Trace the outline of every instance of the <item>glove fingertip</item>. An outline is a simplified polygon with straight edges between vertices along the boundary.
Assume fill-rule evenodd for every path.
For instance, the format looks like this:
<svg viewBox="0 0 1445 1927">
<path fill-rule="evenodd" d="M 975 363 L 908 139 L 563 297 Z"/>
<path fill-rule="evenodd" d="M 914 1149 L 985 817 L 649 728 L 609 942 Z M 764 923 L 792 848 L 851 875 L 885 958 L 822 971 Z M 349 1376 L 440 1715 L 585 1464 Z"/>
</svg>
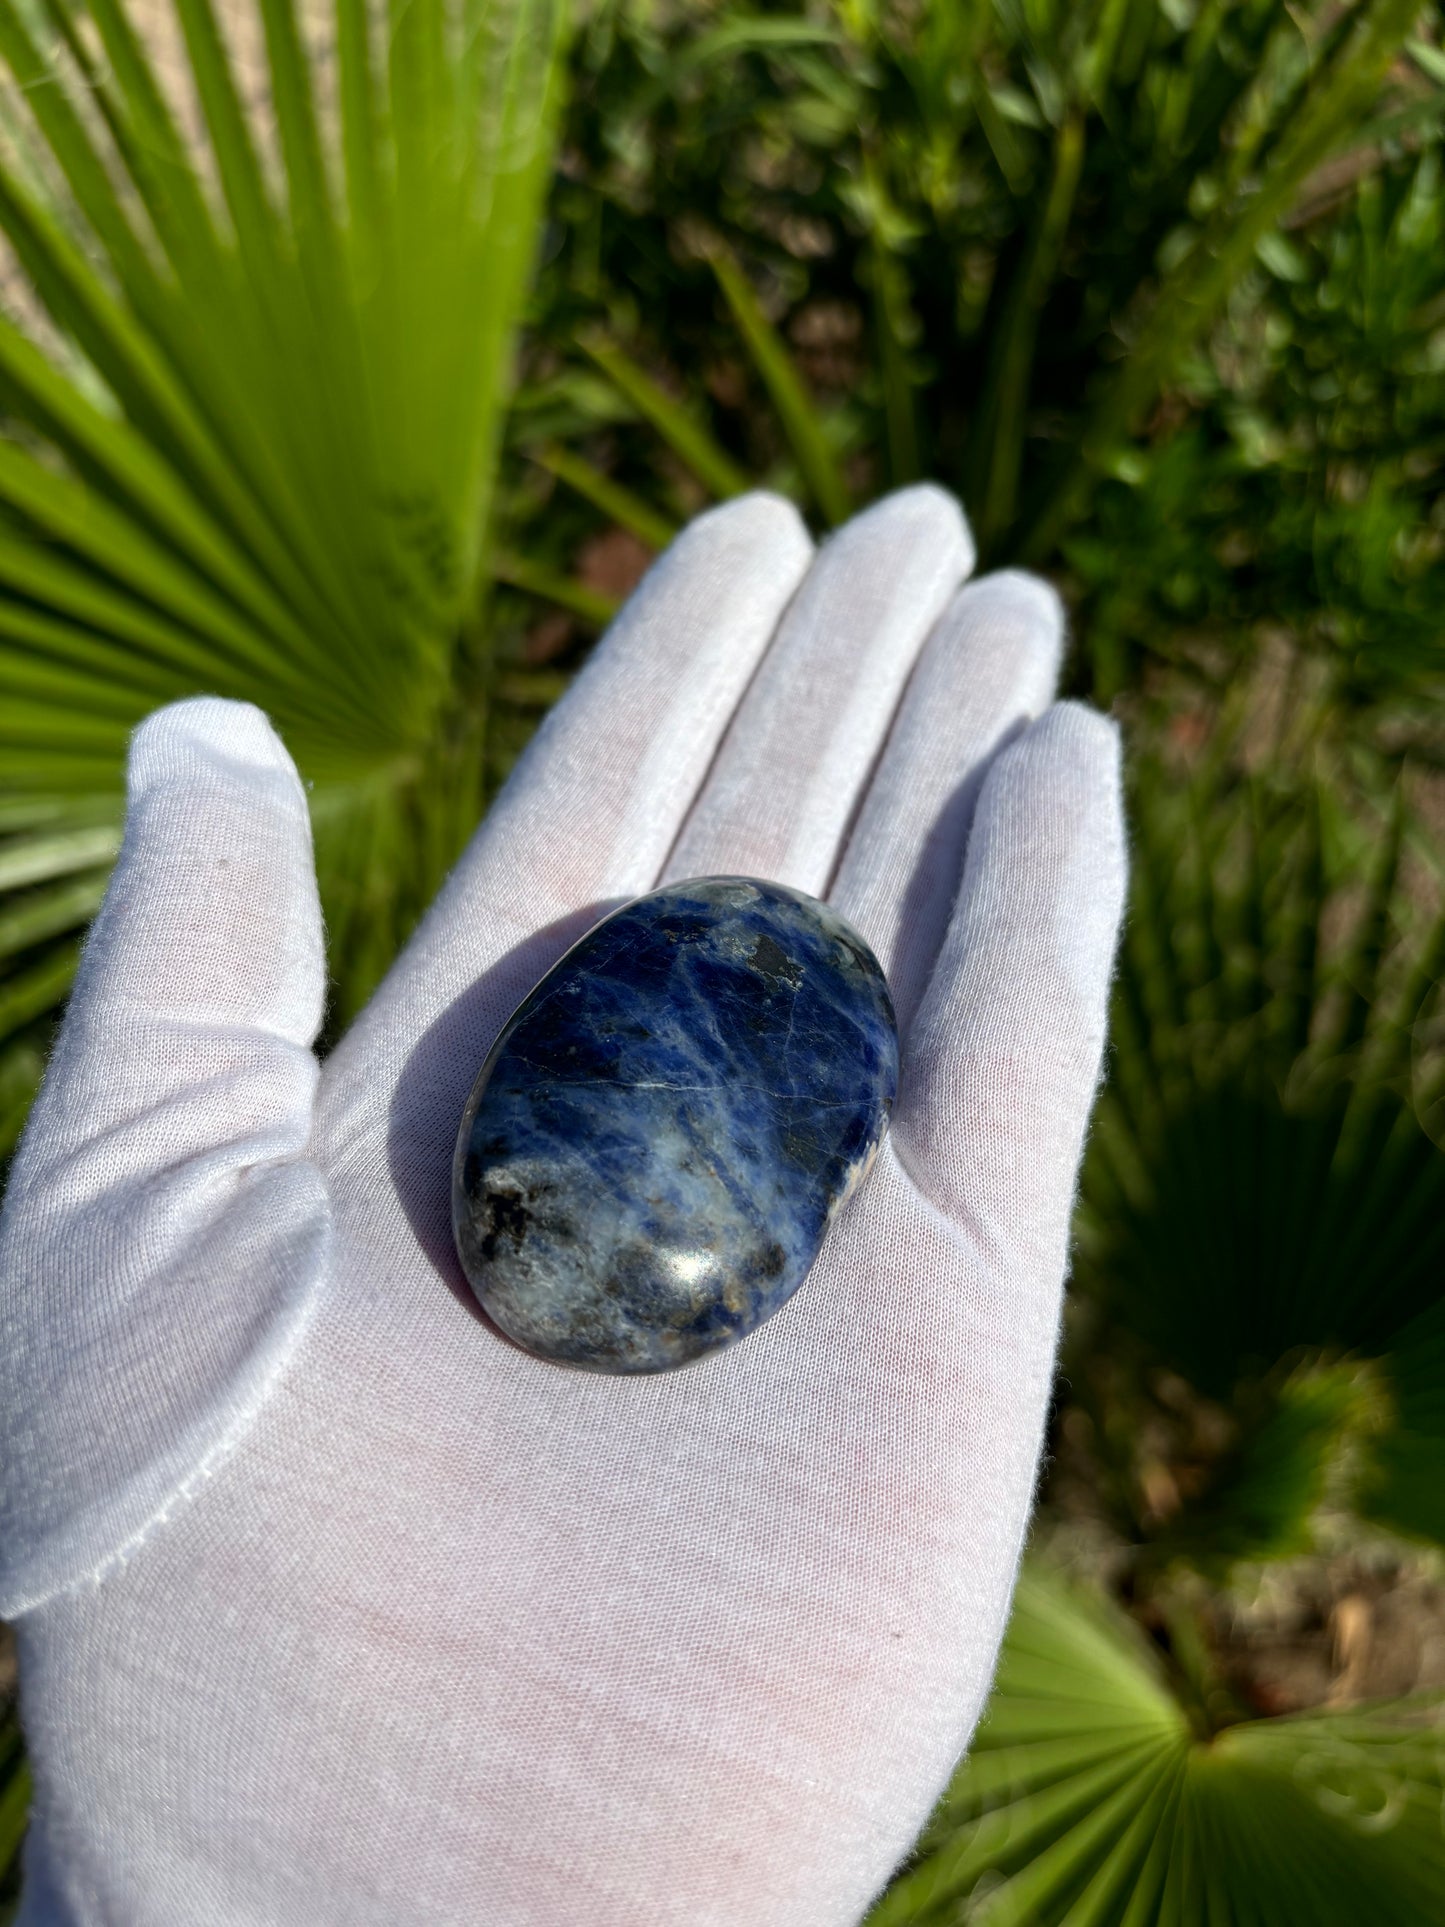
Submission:
<svg viewBox="0 0 1445 1927">
<path fill-rule="evenodd" d="M 1067 699 L 1053 704 L 1028 731 L 1029 750 L 1063 767 L 1076 768 L 1117 783 L 1122 771 L 1122 734 L 1117 720 L 1082 702 Z"/>
<path fill-rule="evenodd" d="M 784 496 L 769 490 L 754 490 L 731 499 L 696 517 L 675 539 L 662 562 L 668 573 L 680 558 L 710 557 L 716 548 L 730 553 L 737 549 L 747 556 L 750 567 L 768 573 L 799 574 L 812 556 L 813 544 L 798 508 Z"/>
<path fill-rule="evenodd" d="M 953 495 L 934 482 L 915 483 L 884 496 L 847 524 L 847 542 L 860 555 L 875 554 L 882 560 L 903 547 L 919 550 L 930 547 L 942 560 L 942 565 L 956 583 L 971 573 L 976 560 L 976 547 L 964 509 Z"/>
<path fill-rule="evenodd" d="M 173 702 L 144 719 L 132 736 L 128 761 L 128 785 L 133 794 L 146 789 L 155 779 L 176 774 L 195 774 L 198 766 L 229 767 L 240 772 L 296 774 L 294 763 L 267 715 L 253 703 L 210 695 L 197 695 Z"/>
</svg>

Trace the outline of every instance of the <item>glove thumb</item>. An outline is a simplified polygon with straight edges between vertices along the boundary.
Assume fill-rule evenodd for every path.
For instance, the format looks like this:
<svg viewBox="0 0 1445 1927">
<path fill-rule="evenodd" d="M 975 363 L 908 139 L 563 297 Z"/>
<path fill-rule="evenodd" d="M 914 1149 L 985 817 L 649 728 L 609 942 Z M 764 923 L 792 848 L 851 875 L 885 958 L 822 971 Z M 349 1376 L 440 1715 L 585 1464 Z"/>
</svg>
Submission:
<svg viewBox="0 0 1445 1927">
<path fill-rule="evenodd" d="M 324 948 L 305 799 L 292 762 L 264 716 L 250 705 L 200 697 L 161 710 L 138 729 L 130 748 L 126 832 L 115 872 L 90 937 L 56 1049 L 17 1159 L 0 1229 L 0 1611 L 12 1618 L 57 1590 L 97 1576 L 143 1537 L 240 1436 L 293 1349 L 322 1275 L 330 1224 L 324 1187 L 305 1159 L 317 1073 L 312 1048 L 324 1005 Z"/>
</svg>

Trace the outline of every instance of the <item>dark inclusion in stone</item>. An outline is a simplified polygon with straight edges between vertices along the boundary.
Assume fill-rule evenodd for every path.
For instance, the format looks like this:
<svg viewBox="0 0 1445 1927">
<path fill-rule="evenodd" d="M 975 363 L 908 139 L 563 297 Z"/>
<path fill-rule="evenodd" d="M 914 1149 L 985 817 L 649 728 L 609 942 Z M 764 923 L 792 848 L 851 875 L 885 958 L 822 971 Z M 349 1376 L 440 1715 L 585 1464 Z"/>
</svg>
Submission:
<svg viewBox="0 0 1445 1927">
<path fill-rule="evenodd" d="M 462 1268 L 491 1319 L 527 1350 L 602 1372 L 649 1372 L 680 1365 L 744 1336 L 787 1302 L 811 1267 L 831 1218 L 863 1178 L 881 1142 L 897 1089 L 896 1022 L 882 970 L 862 939 L 826 905 L 788 887 L 742 878 L 704 878 L 667 887 L 617 910 L 576 944 L 523 1002 L 502 1032 L 479 1076 L 464 1113 L 454 1166 L 453 1219 Z"/>
</svg>

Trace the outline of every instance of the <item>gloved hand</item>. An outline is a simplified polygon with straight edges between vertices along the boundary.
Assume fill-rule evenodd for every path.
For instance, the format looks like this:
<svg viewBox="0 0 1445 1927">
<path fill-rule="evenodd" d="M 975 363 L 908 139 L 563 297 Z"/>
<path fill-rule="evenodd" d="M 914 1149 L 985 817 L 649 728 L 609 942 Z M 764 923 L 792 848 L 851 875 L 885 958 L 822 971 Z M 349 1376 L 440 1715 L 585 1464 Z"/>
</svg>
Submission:
<svg viewBox="0 0 1445 1927">
<path fill-rule="evenodd" d="M 1053 1360 L 1075 1171 L 1099 1067 L 1124 865 L 1114 728 L 1079 706 L 1052 706 L 1061 613 L 1043 583 L 1009 572 L 960 588 L 973 559 L 963 518 L 939 490 L 916 488 L 864 514 L 815 554 L 790 506 L 754 495 L 702 517 L 657 564 L 536 740 L 375 1001 L 322 1068 L 313 1057 L 326 976 L 305 798 L 285 750 L 257 710 L 205 697 L 160 711 L 134 737 L 124 847 L 11 1182 L 1 1245 L 4 1613 L 16 1620 L 36 1791 L 24 1922 L 523 1927 L 812 1927 L 855 1922 L 909 1845 L 967 1740 L 988 1688 L 1027 1520 Z M 499 1026 L 540 975 L 604 910 L 668 877 L 745 872 L 827 895 L 873 944 L 891 980 L 905 1036 L 902 1092 L 886 1148 L 792 1303 L 742 1345 L 657 1378 L 596 1377 L 540 1362 L 503 1342 L 476 1312 L 450 1248 L 448 1170 L 464 1096 Z"/>
</svg>

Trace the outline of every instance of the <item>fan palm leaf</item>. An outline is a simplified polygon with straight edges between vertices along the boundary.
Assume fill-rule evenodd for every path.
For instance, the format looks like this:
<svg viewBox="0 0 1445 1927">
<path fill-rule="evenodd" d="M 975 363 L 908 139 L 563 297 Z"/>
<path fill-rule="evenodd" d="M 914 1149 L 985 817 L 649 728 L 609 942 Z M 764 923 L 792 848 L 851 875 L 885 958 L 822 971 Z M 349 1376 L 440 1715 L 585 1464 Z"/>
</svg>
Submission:
<svg viewBox="0 0 1445 1927">
<path fill-rule="evenodd" d="M 1306 1919 L 1314 1927 L 1415 1926 L 1445 1909 L 1445 1852 L 1439 1831 L 1445 1708 L 1438 1696 L 1203 1731 L 1176 1698 L 1149 1643 L 1122 1611 L 1038 1562 L 1024 1568 L 990 1705 L 973 1744 L 911 1860 L 867 1918 L 873 1927 L 1269 1927 Z"/>
<path fill-rule="evenodd" d="M 560 11 L 550 0 L 335 0 L 334 11 L 303 19 L 290 0 L 260 0 L 256 16 L 189 0 L 143 34 L 120 0 L 55 0 L 43 14 L 0 0 L 6 126 L 17 133 L 0 147 L 0 214 L 16 316 L 0 323 L 0 1121 L 15 1129 L 117 838 L 119 776 L 129 730 L 155 705 L 197 690 L 261 702 L 283 731 L 311 788 L 323 895 L 332 936 L 338 1018 L 362 999 L 477 816 L 486 788 L 485 537 L 513 334 L 538 236 L 558 95 Z M 244 74 L 237 41 L 253 40 L 260 76 Z"/>
<path fill-rule="evenodd" d="M 1258 1556 L 1296 1549 L 1345 1431 L 1373 1432 L 1376 1468 L 1358 1503 L 1406 1531 L 1438 1535 L 1445 1434 L 1437 1387 L 1445 1293 L 1445 1156 L 1427 1128 L 1441 1061 L 1433 1020 L 1445 929 L 1424 864 L 1430 850 L 1397 803 L 1369 836 L 1332 812 L 1327 788 L 1246 784 L 1224 798 L 1148 764 L 1139 770 L 1134 893 L 1116 1002 L 1113 1063 L 1081 1181 L 1079 1288 L 1108 1311 L 1124 1344 L 1226 1406 L 1243 1395 L 1246 1433 L 1194 1515 L 1173 1524 L 1165 1543 L 1192 1558 Z M 1370 1362 L 1369 1383 L 1327 1364 L 1348 1357 Z M 1408 883 L 1403 874 L 1407 840 L 1421 860 Z"/>
</svg>

